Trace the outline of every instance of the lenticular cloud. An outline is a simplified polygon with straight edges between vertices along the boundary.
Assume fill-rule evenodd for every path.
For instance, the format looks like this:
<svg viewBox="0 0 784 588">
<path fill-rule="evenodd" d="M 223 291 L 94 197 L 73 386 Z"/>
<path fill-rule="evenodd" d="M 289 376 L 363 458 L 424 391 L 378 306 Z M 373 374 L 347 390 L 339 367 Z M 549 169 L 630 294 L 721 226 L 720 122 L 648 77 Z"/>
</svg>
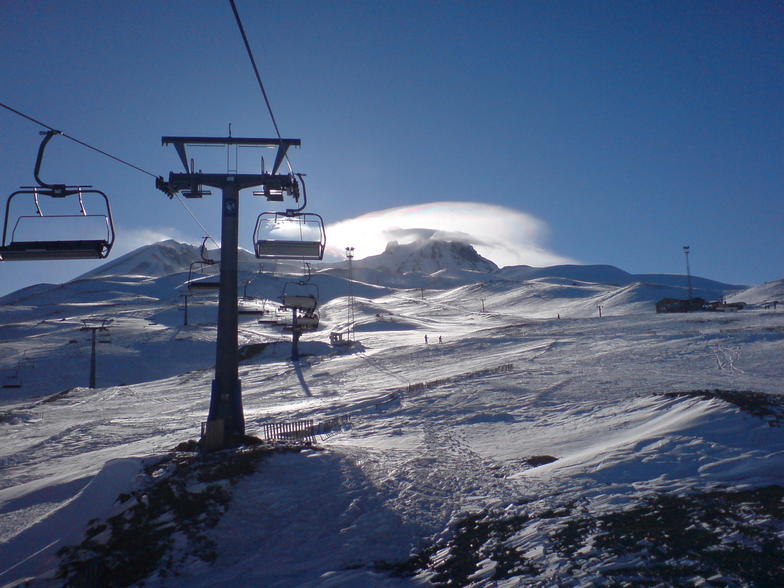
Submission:
<svg viewBox="0 0 784 588">
<path fill-rule="evenodd" d="M 329 225 L 327 231 L 328 252 L 332 258 L 343 258 L 344 247 L 353 246 L 358 259 L 383 252 L 389 241 L 407 242 L 432 239 L 459 241 L 471 244 L 482 255 L 500 266 L 515 265 L 547 266 L 575 262 L 570 259 L 556 254 L 546 249 L 543 243 L 546 239 L 548 230 L 544 222 L 528 214 L 501 206 L 472 202 L 435 202 L 413 206 L 397 207 L 369 213 Z"/>
</svg>

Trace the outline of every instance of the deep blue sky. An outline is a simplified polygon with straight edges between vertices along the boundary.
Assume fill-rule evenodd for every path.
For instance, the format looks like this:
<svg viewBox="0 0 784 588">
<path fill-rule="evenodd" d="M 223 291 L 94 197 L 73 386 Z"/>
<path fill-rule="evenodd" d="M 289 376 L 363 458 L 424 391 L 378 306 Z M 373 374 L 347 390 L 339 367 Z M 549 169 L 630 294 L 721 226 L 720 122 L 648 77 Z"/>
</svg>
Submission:
<svg viewBox="0 0 784 588">
<path fill-rule="evenodd" d="M 531 214 L 550 226 L 549 250 L 585 263 L 609 263 L 631 272 L 683 273 L 682 245 L 690 244 L 693 273 L 727 282 L 752 284 L 784 277 L 783 65 L 784 5 L 780 2 L 361 2 L 236 0 L 284 136 L 302 138 L 303 148 L 292 153 L 296 169 L 308 173 L 312 208 L 331 222 L 386 208 L 443 200 L 493 203 Z M 3 1 L 0 28 L 0 101 L 159 175 L 179 168 L 173 149 L 160 146 L 161 135 L 225 135 L 230 121 L 235 136 L 275 136 L 227 1 Z M 42 176 L 53 181 L 93 184 L 111 195 L 119 234 L 117 253 L 145 240 L 144 230 L 198 241 L 202 233 L 179 206 L 154 189 L 152 179 L 61 138 L 53 139 Z M 32 168 L 39 139 L 37 126 L 0 109 L 0 191 L 7 193 L 32 182 Z M 0 294 L 39 281 L 62 282 L 96 264 L 81 262 L 0 263 Z M 220 235 L 216 196 L 189 204 L 214 235 Z M 243 199 L 243 246 L 250 248 L 252 223 L 265 204 L 248 196 Z"/>
</svg>

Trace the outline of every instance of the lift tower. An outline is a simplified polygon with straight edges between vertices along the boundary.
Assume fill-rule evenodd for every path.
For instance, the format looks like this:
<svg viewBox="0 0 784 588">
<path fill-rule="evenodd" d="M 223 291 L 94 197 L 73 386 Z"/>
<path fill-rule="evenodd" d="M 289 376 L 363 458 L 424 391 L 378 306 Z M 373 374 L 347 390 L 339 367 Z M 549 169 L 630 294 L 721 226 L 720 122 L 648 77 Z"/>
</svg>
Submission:
<svg viewBox="0 0 784 588">
<path fill-rule="evenodd" d="M 300 146 L 300 139 L 241 138 L 235 137 L 169 137 L 162 137 L 162 145 L 173 145 L 185 169 L 184 173 L 170 172 L 168 182 L 159 177 L 155 185 L 172 197 L 181 190 L 186 198 L 199 198 L 211 192 L 202 190 L 204 185 L 222 190 L 220 279 L 215 374 L 212 384 L 210 405 L 206 428 L 202 441 L 206 451 L 234 446 L 243 443 L 245 427 L 239 376 L 238 329 L 238 243 L 239 221 L 239 193 L 242 189 L 263 186 L 262 194 L 269 200 L 281 200 L 284 193 L 293 194 L 298 189 L 294 175 L 276 174 L 290 146 Z M 271 173 L 243 174 L 230 171 L 223 173 L 197 173 L 185 149 L 189 146 L 239 146 L 277 149 Z"/>
</svg>

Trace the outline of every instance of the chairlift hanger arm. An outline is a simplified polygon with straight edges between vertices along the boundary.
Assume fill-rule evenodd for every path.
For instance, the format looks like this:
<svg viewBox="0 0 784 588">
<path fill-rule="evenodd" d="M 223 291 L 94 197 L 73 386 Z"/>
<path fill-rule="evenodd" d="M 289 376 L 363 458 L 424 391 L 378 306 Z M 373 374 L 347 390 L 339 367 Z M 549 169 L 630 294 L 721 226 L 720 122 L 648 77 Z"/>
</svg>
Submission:
<svg viewBox="0 0 784 588">
<path fill-rule="evenodd" d="M 289 174 L 237 174 L 215 173 L 177 173 L 171 172 L 169 176 L 168 187 L 176 192 L 184 189 L 192 190 L 194 186 L 204 185 L 222 189 L 229 181 L 239 189 L 243 189 L 261 186 L 267 186 L 273 189 L 288 190 L 293 189 L 294 180 Z"/>
<path fill-rule="evenodd" d="M 48 184 L 42 181 L 39 176 L 41 166 L 45 149 L 48 143 L 54 135 L 62 134 L 61 131 L 51 129 L 51 130 L 41 133 L 44 137 L 39 147 L 35 164 L 34 172 L 34 176 L 36 180 L 41 187 L 49 189 L 56 193 L 51 194 L 55 196 L 65 195 L 60 193 L 65 186 Z"/>
<path fill-rule="evenodd" d="M 290 146 L 300 147 L 301 143 L 300 139 L 290 139 L 226 137 L 183 137 L 163 136 L 162 145 L 174 145 L 186 172 L 189 172 L 188 159 L 186 145 L 238 145 L 264 147 L 277 147 L 275 162 L 271 174 L 276 174 Z"/>
</svg>

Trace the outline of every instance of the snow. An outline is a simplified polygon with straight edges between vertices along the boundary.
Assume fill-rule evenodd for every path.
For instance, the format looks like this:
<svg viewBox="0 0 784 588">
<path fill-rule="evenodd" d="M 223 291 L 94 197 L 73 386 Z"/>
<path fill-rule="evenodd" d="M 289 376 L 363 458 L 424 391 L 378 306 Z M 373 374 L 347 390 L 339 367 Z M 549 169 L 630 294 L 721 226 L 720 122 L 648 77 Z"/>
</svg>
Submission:
<svg viewBox="0 0 784 588">
<path fill-rule="evenodd" d="M 674 277 L 634 276 L 610 266 L 479 269 L 475 258 L 441 254 L 441 265 L 426 265 L 410 247 L 390 261 L 369 260 L 362 279 L 403 262 L 422 271 L 354 284 L 357 348 L 338 350 L 327 345 L 330 330 L 346 327 L 345 269 L 321 267 L 310 278 L 319 286 L 321 327 L 302 336 L 302 361 L 290 363 L 288 335 L 250 315 L 240 315 L 240 344 L 267 344 L 240 366 L 248 434 L 257 434 L 265 423 L 350 415 L 352 425 L 321 441 L 322 450 L 275 454 L 231 487 L 233 502 L 209 535 L 217 545 L 214 563 L 188 558 L 176 577 L 150 577 L 145 586 L 407 586 L 428 584 L 458 550 L 452 539 L 464 517 L 496 513 L 523 521 L 503 541 L 538 569 L 538 583 L 584 585 L 601 581 L 601 570 L 620 568 L 642 556 L 614 559 L 598 552 L 590 540 L 571 564 L 550 547 L 564 519 L 533 514 L 574 510 L 573 520 L 628 509 L 657 493 L 680 495 L 719 488 L 729 491 L 784 484 L 783 416 L 754 414 L 720 398 L 671 394 L 714 389 L 763 393 L 780 399 L 784 368 L 784 312 L 754 306 L 734 313 L 655 314 L 654 301 L 685 289 Z M 7 375 L 21 362 L 22 389 L 4 389 L 0 413 L 0 586 L 53 575 L 60 546 L 79 543 L 90 520 L 119 513 L 118 495 L 136 489 L 144 465 L 166 457 L 179 442 L 196 438 L 207 413 L 214 352 L 216 294 L 191 296 L 187 328 L 177 307 L 188 272 L 182 265 L 195 248 L 168 242 L 129 254 L 69 284 L 35 286 L 0 299 L 0 367 Z M 255 266 L 242 266 L 240 284 L 253 278 L 251 304 L 274 308 L 286 283 L 301 279 L 281 272 L 257 276 Z M 738 292 L 738 287 L 695 278 L 695 289 L 757 305 L 781 294 L 781 281 Z M 532 577 L 521 575 L 493 580 L 504 569 L 497 556 L 480 553 L 466 583 L 503 586 L 528 585 Z M 111 319 L 111 343 L 98 343 L 98 389 L 86 389 L 90 352 L 82 319 Z M 431 545 L 430 567 L 400 578 L 376 564 L 397 564 Z M 532 468 L 534 456 L 553 457 Z"/>
</svg>

